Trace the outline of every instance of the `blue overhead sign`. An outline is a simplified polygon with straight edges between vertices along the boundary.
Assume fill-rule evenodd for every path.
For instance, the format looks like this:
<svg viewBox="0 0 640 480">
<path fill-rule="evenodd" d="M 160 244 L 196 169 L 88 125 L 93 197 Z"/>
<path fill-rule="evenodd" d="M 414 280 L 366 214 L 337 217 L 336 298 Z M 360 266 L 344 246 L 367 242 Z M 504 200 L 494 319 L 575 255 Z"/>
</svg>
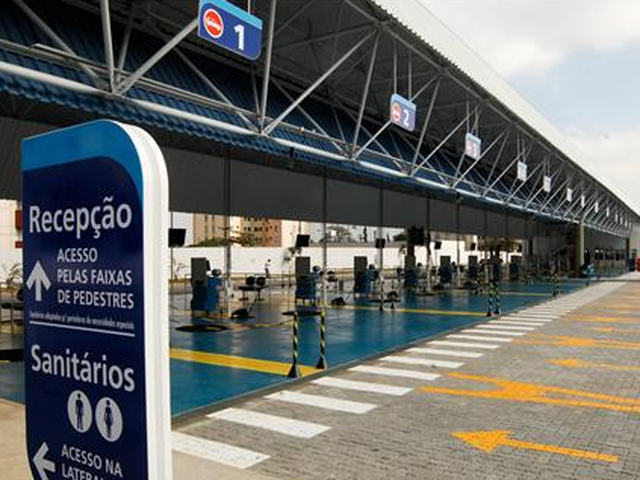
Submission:
<svg viewBox="0 0 640 480">
<path fill-rule="evenodd" d="M 199 9 L 199 16 L 198 35 L 204 39 L 251 60 L 256 60 L 260 57 L 262 46 L 262 33 L 263 21 L 225 0 L 200 0 Z"/>
<path fill-rule="evenodd" d="M 98 121 L 26 139 L 23 143 L 24 269 L 27 280 L 24 294 L 26 403 L 28 456 L 35 480 L 92 479 L 171 480 L 170 411 L 168 390 L 167 273 L 166 257 L 168 197 L 166 171 L 162 154 L 152 138 L 141 129 L 109 121 Z"/>
<path fill-rule="evenodd" d="M 479 160 L 482 154 L 481 152 L 482 146 L 482 140 L 478 137 L 468 132 L 465 136 L 465 155 L 475 160 Z M 524 173 L 526 178 L 526 164 Z"/>
<path fill-rule="evenodd" d="M 402 128 L 411 132 L 415 131 L 416 115 L 417 108 L 416 104 L 398 94 L 394 94 L 391 98 L 390 105 L 390 119 L 392 123 Z"/>
</svg>

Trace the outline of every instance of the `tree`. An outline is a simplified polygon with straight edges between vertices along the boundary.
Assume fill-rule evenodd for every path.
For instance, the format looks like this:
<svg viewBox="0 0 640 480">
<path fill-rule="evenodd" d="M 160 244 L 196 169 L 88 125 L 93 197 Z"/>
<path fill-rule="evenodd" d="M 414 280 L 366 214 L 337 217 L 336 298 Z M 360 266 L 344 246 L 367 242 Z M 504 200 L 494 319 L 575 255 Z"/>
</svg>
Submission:
<svg viewBox="0 0 640 480">
<path fill-rule="evenodd" d="M 329 238 L 333 238 L 333 242 L 338 243 L 348 243 L 354 241 L 352 234 L 349 228 L 341 225 L 332 225 L 327 227 L 327 230 L 334 233 Z"/>
<path fill-rule="evenodd" d="M 237 237 L 229 239 L 232 245 L 238 245 L 246 247 L 258 246 L 259 244 L 258 238 L 252 234 L 244 232 Z M 204 240 L 195 244 L 191 245 L 191 247 L 222 247 L 227 246 L 229 242 L 224 238 L 217 237 L 213 237 Z"/>
</svg>

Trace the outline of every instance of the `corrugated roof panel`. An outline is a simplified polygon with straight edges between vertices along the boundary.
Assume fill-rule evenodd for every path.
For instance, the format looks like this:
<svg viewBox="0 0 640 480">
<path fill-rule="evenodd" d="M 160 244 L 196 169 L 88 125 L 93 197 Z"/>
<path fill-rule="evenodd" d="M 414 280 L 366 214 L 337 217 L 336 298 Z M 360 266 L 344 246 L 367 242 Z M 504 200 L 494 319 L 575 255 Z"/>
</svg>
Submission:
<svg viewBox="0 0 640 480">
<path fill-rule="evenodd" d="M 596 174 L 592 166 L 593 160 L 581 151 L 564 135 L 518 93 L 493 69 L 475 52 L 450 30 L 419 0 L 368 0 L 382 9 L 429 46 L 445 58 L 488 92 L 581 168 L 595 178 L 603 178 L 600 173 Z M 607 179 L 605 187 L 629 205 L 625 195 L 621 194 Z"/>
</svg>

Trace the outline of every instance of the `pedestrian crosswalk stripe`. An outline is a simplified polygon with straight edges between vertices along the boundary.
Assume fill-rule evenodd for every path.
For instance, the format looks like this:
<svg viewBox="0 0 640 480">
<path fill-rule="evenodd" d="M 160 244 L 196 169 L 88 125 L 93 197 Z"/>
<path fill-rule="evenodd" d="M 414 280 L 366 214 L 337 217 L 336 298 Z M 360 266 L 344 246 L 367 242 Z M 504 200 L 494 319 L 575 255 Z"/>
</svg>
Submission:
<svg viewBox="0 0 640 480">
<path fill-rule="evenodd" d="M 527 321 L 507 320 L 496 320 L 489 323 L 495 325 L 500 325 L 523 326 L 528 326 L 537 327 L 544 326 L 545 323 L 536 322 L 532 320 L 533 321 Z"/>
<path fill-rule="evenodd" d="M 550 323 L 556 320 L 555 318 L 543 317 L 524 316 L 516 315 L 508 315 L 510 316 L 500 317 L 501 320 L 505 320 L 526 321 L 546 323 Z"/>
<path fill-rule="evenodd" d="M 285 391 L 281 391 L 265 396 L 266 399 L 303 405 L 347 413 L 362 414 L 366 413 L 376 408 L 375 404 L 345 400 L 325 396 L 313 395 L 296 392 Z"/>
<path fill-rule="evenodd" d="M 172 432 L 172 441 L 173 449 L 178 452 L 240 469 L 247 469 L 271 457 L 268 455 L 222 443 L 189 435 L 179 432 Z"/>
<path fill-rule="evenodd" d="M 453 356 L 469 358 L 478 358 L 483 356 L 483 353 L 476 352 L 462 351 L 458 351 L 445 349 L 423 348 L 418 347 L 410 349 L 406 351 L 410 353 L 427 354 L 439 355 L 444 356 Z"/>
<path fill-rule="evenodd" d="M 461 331 L 464 333 L 483 334 L 499 335 L 514 336 L 523 336 L 527 332 L 516 332 L 510 331 L 498 330 L 499 326 L 491 329 L 487 329 L 490 326 L 484 325 L 483 326 L 479 326 L 472 329 L 465 330 Z"/>
<path fill-rule="evenodd" d="M 375 383 L 347 380 L 331 377 L 323 377 L 312 381 L 313 383 L 324 386 L 346 389 L 351 390 L 390 395 L 395 396 L 401 396 L 410 392 L 412 388 L 401 387 Z"/>
<path fill-rule="evenodd" d="M 366 365 L 362 365 L 348 369 L 351 371 L 357 372 L 377 375 L 397 377 L 417 379 L 425 381 L 433 381 L 441 376 L 438 374 L 413 370 L 409 370 L 390 368 L 378 367 Z"/>
<path fill-rule="evenodd" d="M 513 341 L 513 338 L 507 338 L 496 337 L 477 335 L 453 334 L 446 337 L 446 338 L 451 339 L 458 339 L 479 340 L 483 341 L 502 342 L 506 343 Z"/>
<path fill-rule="evenodd" d="M 511 330 L 524 331 L 532 331 L 536 329 L 535 327 L 521 327 L 517 326 L 495 325 L 491 325 L 487 324 L 482 326 L 482 328 L 491 329 Z"/>
<path fill-rule="evenodd" d="M 314 423 L 291 419 L 284 417 L 266 414 L 244 409 L 228 408 L 208 415 L 209 418 L 223 420 L 252 427 L 261 428 L 297 438 L 312 438 L 330 429 L 331 427 Z"/>
<path fill-rule="evenodd" d="M 457 362 L 432 359 L 419 358 L 402 356 L 389 356 L 381 358 L 382 361 L 391 362 L 409 365 L 416 365 L 433 367 L 448 368 L 459 368 L 465 364 L 462 362 Z"/>
<path fill-rule="evenodd" d="M 500 347 L 500 345 L 487 344 L 483 343 L 475 343 L 463 342 L 449 341 L 443 340 L 445 341 L 434 341 L 430 343 L 433 345 L 437 345 L 457 347 L 469 348 L 488 349 L 492 349 L 490 350 L 496 349 Z"/>
</svg>

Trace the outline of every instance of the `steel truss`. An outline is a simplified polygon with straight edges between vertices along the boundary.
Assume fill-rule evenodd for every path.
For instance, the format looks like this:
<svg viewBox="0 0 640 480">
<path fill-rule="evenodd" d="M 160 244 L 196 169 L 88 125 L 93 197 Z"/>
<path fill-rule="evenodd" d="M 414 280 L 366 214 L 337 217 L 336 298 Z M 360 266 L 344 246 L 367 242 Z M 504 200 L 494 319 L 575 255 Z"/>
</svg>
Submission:
<svg viewBox="0 0 640 480">
<path fill-rule="evenodd" d="M 409 184 L 420 185 L 554 221 L 577 223 L 618 236 L 629 236 L 637 215 L 610 191 L 469 78 L 366 0 L 268 0 L 253 3 L 253 12 L 265 20 L 265 47 L 260 61 L 254 66 L 216 54 L 216 61 L 231 63 L 252 77 L 255 101 L 254 110 L 238 107 L 225 87 L 198 68 L 203 53 L 211 57 L 213 53 L 194 38 L 198 18 L 189 18 L 188 11 L 171 5 L 164 16 L 151 8 L 143 25 L 136 5 L 120 0 L 99 0 L 99 7 L 85 0 L 61 0 L 65 6 L 78 7 L 100 16 L 104 56 L 101 62 L 80 57 L 38 13 L 35 0 L 11 0 L 51 41 L 56 47 L 25 46 L 1 39 L 0 48 L 79 70 L 85 73 L 86 83 L 62 79 L 38 71 L 0 62 L 0 72 L 28 77 L 76 91 L 115 98 L 127 98 L 140 107 L 239 134 L 263 137 L 319 156 L 360 165 L 402 179 Z M 170 55 L 176 55 L 206 88 L 213 98 L 150 79 L 148 72 Z M 158 104 L 133 99 L 128 95 L 134 87 L 161 93 L 194 104 L 231 113 L 241 120 L 241 127 Z M 153 31 L 164 42 L 161 48 L 130 72 L 123 67 L 136 31 L 149 31 L 149 21 Z M 402 132 L 389 121 L 389 98 L 392 93 L 401 93 L 419 106 L 416 132 Z M 304 104 L 308 98 L 326 104 L 339 135 L 330 135 L 324 120 Z M 288 130 L 307 138 L 324 140 L 334 148 L 327 151 L 277 136 L 279 130 Z M 485 148 L 477 159 L 464 155 L 464 134 L 473 133 L 482 138 Z M 339 12 L 328 30 L 311 21 L 320 9 Z M 270 95 L 275 88 L 289 103 L 271 117 Z M 525 182 L 516 178 L 517 163 L 524 162 L 530 167 Z M 290 118 L 293 111 L 299 112 L 311 128 L 297 124 Z M 552 192 L 543 191 L 543 177 L 551 176 Z M 124 34 L 115 39 L 113 25 L 117 22 Z M 573 199 L 567 199 L 567 188 L 573 188 Z M 162 8 L 162 2 L 151 0 L 147 3 Z"/>
</svg>

